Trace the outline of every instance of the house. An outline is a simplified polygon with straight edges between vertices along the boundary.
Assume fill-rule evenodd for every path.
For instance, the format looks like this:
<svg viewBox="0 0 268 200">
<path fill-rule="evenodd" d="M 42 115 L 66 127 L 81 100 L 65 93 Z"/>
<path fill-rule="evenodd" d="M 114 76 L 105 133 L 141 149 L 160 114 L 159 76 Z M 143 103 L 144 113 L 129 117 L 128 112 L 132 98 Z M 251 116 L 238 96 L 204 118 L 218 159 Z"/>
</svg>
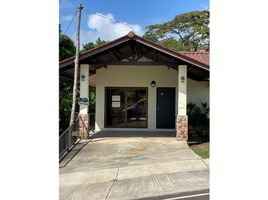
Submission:
<svg viewBox="0 0 268 200">
<path fill-rule="evenodd" d="M 175 52 L 156 44 L 141 37 L 130 31 L 128 34 L 99 47 L 90 50 L 80 55 L 79 61 L 80 67 L 79 75 L 80 79 L 80 98 L 88 98 L 89 76 L 95 75 L 96 81 L 96 104 L 95 131 L 124 129 L 131 130 L 172 130 L 176 131 L 176 135 L 179 140 L 187 140 L 188 134 L 187 109 L 187 102 L 198 104 L 205 102 L 209 104 L 209 52 Z M 60 62 L 59 67 L 60 75 L 73 79 L 74 63 L 74 56 Z M 80 114 L 86 123 L 88 119 L 88 105 L 80 104 Z"/>
</svg>

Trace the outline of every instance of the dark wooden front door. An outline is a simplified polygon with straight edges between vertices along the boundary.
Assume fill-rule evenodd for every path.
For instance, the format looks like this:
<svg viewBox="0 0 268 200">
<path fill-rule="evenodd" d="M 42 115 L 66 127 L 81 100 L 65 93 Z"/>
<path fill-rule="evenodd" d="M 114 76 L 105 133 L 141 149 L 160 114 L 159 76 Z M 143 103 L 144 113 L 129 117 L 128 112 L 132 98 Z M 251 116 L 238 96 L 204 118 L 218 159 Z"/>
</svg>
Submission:
<svg viewBox="0 0 268 200">
<path fill-rule="evenodd" d="M 157 128 L 161 128 L 174 129 L 175 127 L 175 88 L 170 88 L 158 87 L 157 90 Z"/>
</svg>

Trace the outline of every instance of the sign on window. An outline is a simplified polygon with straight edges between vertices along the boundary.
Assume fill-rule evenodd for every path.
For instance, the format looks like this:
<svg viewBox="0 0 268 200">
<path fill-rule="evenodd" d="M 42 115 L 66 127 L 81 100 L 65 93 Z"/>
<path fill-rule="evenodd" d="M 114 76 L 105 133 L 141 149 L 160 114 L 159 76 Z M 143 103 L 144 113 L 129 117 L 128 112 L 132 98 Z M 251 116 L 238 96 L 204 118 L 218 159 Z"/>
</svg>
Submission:
<svg viewBox="0 0 268 200">
<path fill-rule="evenodd" d="M 112 95 L 112 101 L 120 101 L 120 95 Z"/>
<path fill-rule="evenodd" d="M 120 102 L 112 102 L 112 107 L 120 107 Z"/>
</svg>

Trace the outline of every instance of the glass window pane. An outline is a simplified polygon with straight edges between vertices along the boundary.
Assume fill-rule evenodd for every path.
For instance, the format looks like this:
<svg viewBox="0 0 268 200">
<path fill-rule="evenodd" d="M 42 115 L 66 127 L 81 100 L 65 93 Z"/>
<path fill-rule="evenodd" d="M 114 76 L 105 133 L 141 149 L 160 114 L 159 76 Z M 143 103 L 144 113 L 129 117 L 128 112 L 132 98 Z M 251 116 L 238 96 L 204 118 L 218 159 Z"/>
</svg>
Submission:
<svg viewBox="0 0 268 200">
<path fill-rule="evenodd" d="M 125 100 L 124 89 L 120 88 L 115 88 L 117 89 L 107 89 L 106 92 L 106 125 L 112 127 L 125 127 Z"/>
<path fill-rule="evenodd" d="M 137 128 L 147 128 L 147 88 L 107 88 L 106 91 L 106 127 L 117 127 L 124 128 L 122 127 Z M 125 97 L 126 94 L 126 99 Z"/>
<path fill-rule="evenodd" d="M 126 93 L 127 97 L 127 127 L 140 128 L 146 128 L 147 126 L 147 90 L 144 88 L 128 88 Z"/>
</svg>

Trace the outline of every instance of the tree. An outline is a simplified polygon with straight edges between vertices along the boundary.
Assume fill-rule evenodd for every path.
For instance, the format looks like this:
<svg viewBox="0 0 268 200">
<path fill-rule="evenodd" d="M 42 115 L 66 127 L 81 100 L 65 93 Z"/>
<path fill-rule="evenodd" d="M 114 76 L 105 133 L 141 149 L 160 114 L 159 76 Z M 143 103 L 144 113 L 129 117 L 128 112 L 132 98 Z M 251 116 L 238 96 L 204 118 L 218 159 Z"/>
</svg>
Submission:
<svg viewBox="0 0 268 200">
<path fill-rule="evenodd" d="M 92 49 L 96 47 L 98 47 L 102 45 L 107 43 L 109 41 L 101 40 L 100 37 L 98 37 L 98 39 L 94 42 L 96 43 L 91 42 L 84 44 L 83 43 L 83 47 L 81 51 L 82 52 L 84 52 L 88 50 Z"/>
<path fill-rule="evenodd" d="M 67 35 L 61 34 L 59 36 L 59 60 L 62 60 L 75 55 L 75 52 L 76 48 L 73 42 Z"/>
<path fill-rule="evenodd" d="M 72 87 L 73 81 L 71 80 L 66 79 L 62 77 L 59 77 L 59 100 L 59 134 L 60 134 L 68 128 L 69 124 L 70 116 L 71 112 L 72 100 Z"/>
<path fill-rule="evenodd" d="M 144 35 L 144 37 L 150 40 L 173 50 L 178 51 L 197 51 L 202 50 L 209 51 L 209 11 L 194 11 L 174 16 L 176 17 L 170 21 L 166 22 L 162 24 L 157 24 L 146 27 L 147 31 Z"/>
<path fill-rule="evenodd" d="M 72 93 L 73 81 L 62 77 L 59 77 L 59 93 L 60 91 L 59 98 L 59 134 L 62 134 L 64 130 L 68 129 L 70 117 L 72 104 Z M 72 40 L 66 35 L 61 34 L 61 30 L 59 28 L 59 59 L 62 60 L 75 55 L 75 46 Z M 89 108 L 90 112 L 94 112 L 95 110 L 95 99 L 96 97 L 95 88 L 89 87 Z M 107 41 L 102 40 L 99 38 L 94 42 L 96 43 L 91 42 L 83 45 L 83 48 L 81 52 L 88 50 L 101 45 L 107 43 Z M 78 110 L 78 108 L 75 109 Z"/>
<path fill-rule="evenodd" d="M 180 41 L 174 38 L 165 38 L 158 42 L 157 43 L 169 49 L 171 49 L 175 51 L 191 51 L 191 50 L 190 46 L 187 46 L 185 45 Z"/>
<path fill-rule="evenodd" d="M 85 52 L 86 51 L 94 48 L 95 46 L 96 45 L 92 42 L 90 42 L 82 45 L 83 47 L 81 51 L 81 52 Z"/>
<path fill-rule="evenodd" d="M 64 34 L 62 34 L 61 26 L 59 23 L 59 60 L 62 60 L 75 55 L 76 48 L 73 41 L 72 42 L 71 38 Z"/>
<path fill-rule="evenodd" d="M 98 38 L 95 42 L 95 47 L 97 47 L 107 43 L 109 41 L 101 40 L 100 37 L 98 37 Z"/>
<path fill-rule="evenodd" d="M 73 81 L 62 77 L 59 77 L 59 133 L 61 134 L 69 125 L 70 116 L 72 103 L 72 89 Z M 75 55 L 75 46 L 72 40 L 66 35 L 62 34 L 61 28 L 59 24 L 59 60 L 62 60 Z"/>
</svg>

